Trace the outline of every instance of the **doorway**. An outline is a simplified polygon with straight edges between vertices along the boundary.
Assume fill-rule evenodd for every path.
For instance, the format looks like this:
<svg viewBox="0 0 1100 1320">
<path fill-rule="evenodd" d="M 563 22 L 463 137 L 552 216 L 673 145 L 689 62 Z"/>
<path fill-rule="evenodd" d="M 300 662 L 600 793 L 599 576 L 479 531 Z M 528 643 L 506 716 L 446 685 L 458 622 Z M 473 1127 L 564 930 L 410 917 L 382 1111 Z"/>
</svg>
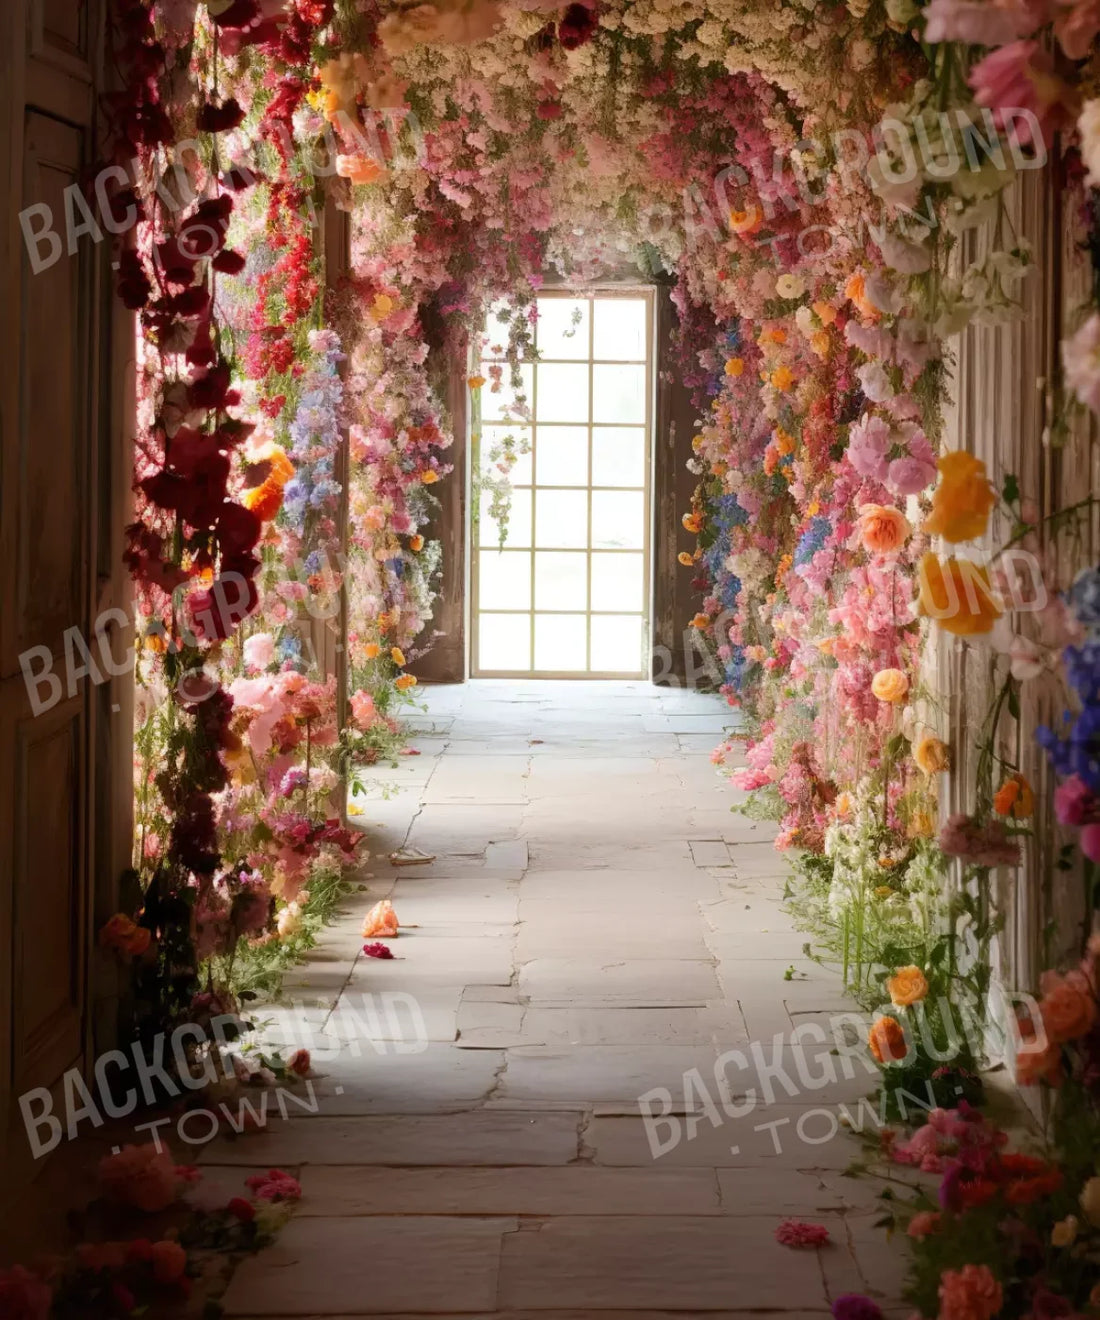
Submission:
<svg viewBox="0 0 1100 1320">
<path fill-rule="evenodd" d="M 516 421 L 516 396 L 501 346 L 492 340 L 493 318 L 478 373 L 491 382 L 499 375 L 499 389 L 484 388 L 475 455 L 486 457 L 511 450 L 516 456 L 506 508 L 482 485 L 473 526 L 471 674 L 476 677 L 647 678 L 650 605 L 651 440 L 654 388 L 654 303 L 652 289 L 631 288 L 589 292 L 553 291 L 538 297 L 534 342 L 538 361 L 521 367 L 522 389 L 530 411 L 524 420 Z"/>
</svg>

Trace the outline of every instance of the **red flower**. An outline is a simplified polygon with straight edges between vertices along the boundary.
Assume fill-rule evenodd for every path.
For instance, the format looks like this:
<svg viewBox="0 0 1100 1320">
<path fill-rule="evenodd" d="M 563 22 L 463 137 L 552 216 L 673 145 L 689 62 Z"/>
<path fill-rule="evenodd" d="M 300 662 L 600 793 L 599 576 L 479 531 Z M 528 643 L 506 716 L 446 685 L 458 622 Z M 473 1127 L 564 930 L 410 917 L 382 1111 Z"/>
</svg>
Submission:
<svg viewBox="0 0 1100 1320">
<path fill-rule="evenodd" d="M 568 6 L 558 26 L 558 39 L 563 48 L 570 50 L 576 49 L 585 44 L 594 36 L 598 25 L 596 11 L 585 3 L 573 3 Z"/>
<path fill-rule="evenodd" d="M 242 1223 L 249 1223 L 255 1219 L 256 1211 L 250 1200 L 238 1196 L 231 1199 L 228 1203 L 226 1208 L 229 1213 Z"/>
<path fill-rule="evenodd" d="M 258 1174 L 246 1179 L 246 1186 L 255 1193 L 259 1199 L 273 1202 L 299 1200 L 301 1196 L 301 1187 L 296 1179 L 282 1170 L 272 1169 L 266 1174 Z"/>
<path fill-rule="evenodd" d="M 213 268 L 221 273 L 231 276 L 239 275 L 244 269 L 246 264 L 246 257 L 232 249 L 224 249 L 214 257 L 211 264 Z"/>
<path fill-rule="evenodd" d="M 362 952 L 367 956 L 380 959 L 392 959 L 394 955 L 390 947 L 380 942 L 368 943 L 363 945 Z"/>
<path fill-rule="evenodd" d="M 217 133 L 230 130 L 240 125 L 244 119 L 244 112 L 235 98 L 229 98 L 219 106 L 206 104 L 199 111 L 197 118 L 197 126 L 201 131 Z"/>
</svg>

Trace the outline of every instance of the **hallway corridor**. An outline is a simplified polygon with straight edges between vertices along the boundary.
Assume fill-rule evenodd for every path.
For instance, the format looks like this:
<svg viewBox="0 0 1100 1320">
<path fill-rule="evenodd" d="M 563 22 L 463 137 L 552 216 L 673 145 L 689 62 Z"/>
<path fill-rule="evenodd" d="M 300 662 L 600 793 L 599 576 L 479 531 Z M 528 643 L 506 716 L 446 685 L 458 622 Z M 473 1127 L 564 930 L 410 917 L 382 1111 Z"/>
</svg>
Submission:
<svg viewBox="0 0 1100 1320">
<path fill-rule="evenodd" d="M 773 829 L 730 812 L 731 789 L 707 758 L 734 715 L 717 698 L 634 683 L 484 681 L 426 691 L 428 714 L 416 720 L 418 755 L 363 776 L 352 818 L 371 832 L 366 885 L 283 989 L 312 1027 L 317 1113 L 297 1113 L 258 1136 L 210 1145 L 202 1161 L 207 1178 L 239 1183 L 242 1167 L 282 1167 L 300 1177 L 303 1199 L 276 1245 L 240 1266 L 224 1299 L 231 1317 L 478 1314 L 515 1316 L 825 1314 L 837 1294 L 863 1290 L 894 1313 L 903 1258 L 876 1228 L 875 1186 L 842 1174 L 861 1149 L 838 1121 L 874 1083 L 853 1053 L 846 1076 L 829 1044 L 789 1045 L 790 1031 L 852 1007 L 835 977 L 802 956 L 804 939 L 781 908 L 784 864 L 772 846 Z M 428 1041 L 410 1039 L 407 1012 L 365 1040 L 343 1030 L 369 994 L 415 998 Z M 381 898 L 391 899 L 402 928 L 390 961 L 362 956 L 362 916 Z M 789 1215 L 828 1226 L 831 1243 L 818 1250 L 779 1246 L 774 1230 Z M 436 856 L 431 864 L 391 867 L 386 855 L 404 845 Z M 638 1099 L 649 1091 L 652 1110 L 672 1115 L 653 1125 L 654 1156 Z"/>
</svg>

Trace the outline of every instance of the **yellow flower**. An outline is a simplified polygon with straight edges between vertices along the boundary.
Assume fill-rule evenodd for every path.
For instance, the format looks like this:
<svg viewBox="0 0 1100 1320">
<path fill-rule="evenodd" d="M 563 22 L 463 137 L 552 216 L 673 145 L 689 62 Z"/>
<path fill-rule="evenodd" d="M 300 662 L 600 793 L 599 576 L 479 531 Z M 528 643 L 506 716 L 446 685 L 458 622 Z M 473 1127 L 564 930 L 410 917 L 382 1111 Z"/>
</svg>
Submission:
<svg viewBox="0 0 1100 1320">
<path fill-rule="evenodd" d="M 919 809 L 913 812 L 907 827 L 907 838 L 931 838 L 934 832 L 934 823 L 930 814 L 926 811 Z"/>
<path fill-rule="evenodd" d="M 875 887 L 873 893 L 880 899 L 886 899 L 892 897 L 895 891 L 891 886 L 887 885 Z"/>
<path fill-rule="evenodd" d="M 476 391 L 483 387 L 486 382 L 486 378 L 480 375 L 473 375 L 468 378 L 467 383 L 470 389 Z"/>
<path fill-rule="evenodd" d="M 415 686 L 418 680 L 415 676 L 406 673 L 397 678 L 395 685 L 398 690 L 405 691 Z"/>
<path fill-rule="evenodd" d="M 923 531 L 941 536 L 950 543 L 958 543 L 984 535 L 996 497 L 988 478 L 984 462 L 963 451 L 955 451 L 940 458 L 937 465 L 941 479 L 932 497 L 932 511 L 923 524 Z"/>
<path fill-rule="evenodd" d="M 423 484 L 433 484 L 439 480 L 439 474 L 433 469 L 427 469 L 422 473 L 421 480 Z"/>
<path fill-rule="evenodd" d="M 995 794 L 993 800 L 994 811 L 1001 816 L 1012 816 L 1017 819 L 1025 819 L 1032 815 L 1034 808 L 1034 793 L 1028 781 L 1022 774 L 1017 773 L 1007 778 Z"/>
<path fill-rule="evenodd" d="M 943 741 L 933 735 L 925 735 L 916 742 L 913 748 L 913 758 L 917 765 L 925 774 L 930 775 L 944 771 L 948 768 L 950 758 L 949 749 Z"/>
<path fill-rule="evenodd" d="M 380 646 L 376 643 L 367 643 L 364 648 L 364 654 L 366 659 L 370 660 L 376 658 L 380 653 Z"/>
<path fill-rule="evenodd" d="M 909 680 L 903 671 L 895 668 L 886 668 L 875 674 L 871 684 L 872 693 L 881 701 L 895 705 L 901 703 L 907 695 L 909 690 Z"/>
<path fill-rule="evenodd" d="M 735 357 L 728 360 L 725 365 L 725 374 L 730 377 L 736 378 L 742 376 L 744 369 L 744 360 L 739 357 Z"/>
<path fill-rule="evenodd" d="M 770 382 L 772 386 L 781 392 L 787 392 L 791 387 L 795 381 L 795 377 L 793 373 L 786 365 L 781 365 L 770 375 Z"/>
<path fill-rule="evenodd" d="M 390 649 L 390 656 L 394 664 L 400 667 L 404 667 L 406 663 L 405 657 L 402 651 L 399 647 L 395 646 Z"/>
<path fill-rule="evenodd" d="M 1077 1238 L 1079 1226 L 1079 1222 L 1076 1216 L 1068 1215 L 1053 1225 L 1050 1238 L 1051 1244 L 1056 1247 L 1062 1248 L 1071 1246 Z"/>
<path fill-rule="evenodd" d="M 959 636 L 970 636 L 989 633 L 1002 611 L 994 599 L 987 570 L 971 562 L 950 557 L 941 563 L 933 552 L 925 552 L 918 566 L 919 614 L 933 618 L 945 630 Z"/>
<path fill-rule="evenodd" d="M 819 357 L 825 358 L 829 355 L 832 346 L 832 342 L 827 332 L 823 330 L 818 331 L 811 335 L 809 343 L 812 349 Z"/>
<path fill-rule="evenodd" d="M 373 320 L 377 323 L 385 319 L 394 309 L 394 299 L 385 293 L 377 293 L 374 298 L 370 313 Z"/>
<path fill-rule="evenodd" d="M 909 965 L 898 970 L 886 980 L 886 988 L 894 1007 L 907 1007 L 925 998 L 929 991 L 929 985 L 921 969 L 914 965 Z"/>
<path fill-rule="evenodd" d="M 695 561 L 693 556 L 690 552 L 682 551 L 677 556 L 679 564 L 685 567 L 692 567 Z"/>
<path fill-rule="evenodd" d="M 1089 1222 L 1093 1227 L 1100 1227 L 1100 1176 L 1094 1176 L 1086 1182 L 1080 1194 L 1079 1203 Z"/>
<path fill-rule="evenodd" d="M 364 815 L 363 808 L 353 803 L 348 805 L 347 810 L 348 816 L 356 817 Z"/>
</svg>

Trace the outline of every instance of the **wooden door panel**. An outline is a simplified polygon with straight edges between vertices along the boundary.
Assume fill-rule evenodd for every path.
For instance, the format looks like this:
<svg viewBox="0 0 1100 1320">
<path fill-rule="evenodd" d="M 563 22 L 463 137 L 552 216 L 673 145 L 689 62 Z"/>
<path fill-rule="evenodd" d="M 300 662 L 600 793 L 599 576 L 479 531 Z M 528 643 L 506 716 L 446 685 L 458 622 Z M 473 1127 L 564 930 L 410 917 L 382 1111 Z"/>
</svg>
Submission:
<svg viewBox="0 0 1100 1320">
<path fill-rule="evenodd" d="M 58 667 L 63 663 L 62 640 L 65 629 L 84 624 L 86 562 L 83 554 L 89 489 L 86 458 L 92 418 L 89 414 L 89 272 L 86 244 L 73 256 L 64 251 L 53 264 L 35 274 L 25 256 L 22 307 L 23 347 L 18 448 L 14 458 L 8 515 L 15 517 L 14 608 L 8 616 L 15 625 L 4 634 L 2 672 L 8 676 L 19 671 L 18 655 L 36 644 L 48 647 Z M 64 192 L 76 183 L 84 158 L 84 131 L 32 111 L 26 119 L 25 207 L 40 202 L 50 207 L 58 230 L 63 233 Z"/>
<path fill-rule="evenodd" d="M 24 715 L 13 720 L 3 732 L 14 750 L 13 855 L 13 980 L 12 1083 L 15 1094 L 37 1085 L 49 1085 L 81 1056 L 84 1004 L 85 934 L 87 919 L 83 806 L 85 701 L 80 696 L 36 717 Z"/>
</svg>

